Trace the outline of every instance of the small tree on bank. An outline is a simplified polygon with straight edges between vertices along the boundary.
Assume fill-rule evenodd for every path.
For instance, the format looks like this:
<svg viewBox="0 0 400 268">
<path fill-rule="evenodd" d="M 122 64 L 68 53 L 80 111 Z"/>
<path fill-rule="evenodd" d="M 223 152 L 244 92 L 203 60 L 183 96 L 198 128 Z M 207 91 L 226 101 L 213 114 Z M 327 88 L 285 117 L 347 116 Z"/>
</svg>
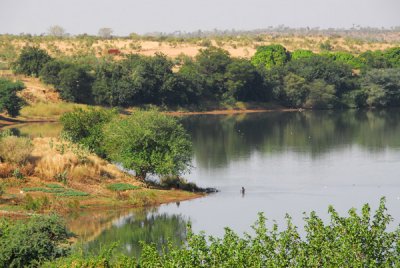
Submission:
<svg viewBox="0 0 400 268">
<path fill-rule="evenodd" d="M 192 145 L 187 134 L 184 129 L 175 118 L 153 111 L 138 111 L 127 118 L 118 120 L 114 120 L 105 126 L 104 132 L 105 138 L 105 148 L 107 155 L 111 160 L 121 163 L 124 168 L 134 170 L 138 178 L 144 181 L 148 174 L 154 174 L 162 176 L 172 175 L 177 176 L 189 171 L 191 165 Z"/>
<path fill-rule="evenodd" d="M 0 113 L 4 111 L 5 111 L 11 116 L 13 117 L 18 116 L 23 103 L 23 101 L 17 94 L 18 91 L 20 91 L 25 88 L 24 84 L 20 81 L 14 82 L 10 80 L 2 78 L 0 78 Z"/>
</svg>

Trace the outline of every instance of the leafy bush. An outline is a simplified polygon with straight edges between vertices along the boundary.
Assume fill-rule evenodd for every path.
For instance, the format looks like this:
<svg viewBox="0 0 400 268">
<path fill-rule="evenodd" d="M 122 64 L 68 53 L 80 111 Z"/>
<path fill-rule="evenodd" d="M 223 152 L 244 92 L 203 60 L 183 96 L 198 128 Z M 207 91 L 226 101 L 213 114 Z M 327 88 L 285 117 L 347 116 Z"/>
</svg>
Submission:
<svg viewBox="0 0 400 268">
<path fill-rule="evenodd" d="M 0 267 L 37 267 L 42 263 L 48 260 L 53 260 L 56 258 L 67 255 L 68 251 L 63 245 L 71 235 L 66 229 L 64 224 L 59 217 L 53 215 L 48 216 L 34 216 L 28 220 L 14 221 L 4 219 L 0 219 Z"/>
<path fill-rule="evenodd" d="M 33 146 L 29 138 L 12 136 L 8 136 L 0 139 L 0 159 L 5 162 L 8 162 L 18 164 L 23 164 L 27 162 L 33 149 Z"/>
<path fill-rule="evenodd" d="M 83 145 L 93 152 L 103 157 L 105 156 L 105 152 L 103 148 L 104 137 L 102 129 L 104 125 L 117 115 L 114 110 L 109 110 L 93 108 L 90 108 L 86 110 L 80 109 L 76 109 L 72 112 L 67 113 L 62 116 L 60 120 L 63 126 L 63 132 L 66 137 L 72 141 Z"/>
<path fill-rule="evenodd" d="M 18 73 L 24 74 L 28 76 L 33 76 L 37 77 L 43 67 L 47 62 L 51 60 L 51 58 L 46 51 L 37 47 L 33 47 L 27 46 L 22 49 L 21 53 L 18 58 L 14 64 L 14 70 Z"/>
<path fill-rule="evenodd" d="M 0 113 L 4 111 L 6 111 L 10 116 L 14 117 L 18 115 L 23 103 L 23 100 L 19 97 L 17 96 L 17 92 L 20 91 L 25 88 L 24 84 L 20 81 L 14 82 L 10 80 L 4 78 L 0 78 Z"/>
<path fill-rule="evenodd" d="M 191 143 L 187 134 L 181 125 L 177 122 L 175 118 L 153 111 L 137 111 L 130 116 L 124 119 L 114 120 L 106 125 L 104 131 L 104 137 L 105 150 L 107 154 L 113 161 L 121 163 L 125 168 L 134 170 L 139 179 L 144 180 L 148 173 L 162 175 L 178 175 L 185 172 L 190 168 L 192 151 Z"/>
<path fill-rule="evenodd" d="M 107 185 L 108 190 L 116 191 L 120 191 L 135 190 L 141 188 L 137 186 L 136 186 L 126 183 L 116 183 Z"/>
</svg>

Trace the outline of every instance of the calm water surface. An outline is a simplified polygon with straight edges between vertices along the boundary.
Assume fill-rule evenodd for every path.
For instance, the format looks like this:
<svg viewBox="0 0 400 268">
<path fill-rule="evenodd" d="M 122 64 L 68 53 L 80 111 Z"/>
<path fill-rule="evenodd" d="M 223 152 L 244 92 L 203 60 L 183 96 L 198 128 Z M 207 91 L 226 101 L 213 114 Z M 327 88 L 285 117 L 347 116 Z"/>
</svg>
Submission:
<svg viewBox="0 0 400 268">
<path fill-rule="evenodd" d="M 384 111 L 350 111 L 338 112 L 318 111 L 310 112 L 262 113 L 227 116 L 223 115 L 204 115 L 183 117 L 181 121 L 190 134 L 194 145 L 193 171 L 185 177 L 201 186 L 218 188 L 221 192 L 202 198 L 175 204 L 164 205 L 153 209 L 103 213 L 99 215 L 74 215 L 69 220 L 70 224 L 80 230 L 81 237 L 89 242 L 86 246 L 91 252 L 98 252 L 100 247 L 120 240 L 119 251 L 129 255 L 139 254 L 138 240 L 152 241 L 159 245 L 163 244 L 168 238 L 178 245 L 185 239 L 185 226 L 189 220 L 195 232 L 204 231 L 211 235 L 222 236 L 226 225 L 239 233 L 251 231 L 251 225 L 255 222 L 258 212 L 264 212 L 268 219 L 283 224 L 286 212 L 291 215 L 295 224 L 302 227 L 303 212 L 316 211 L 324 220 L 328 219 L 327 208 L 332 204 L 340 213 L 344 213 L 351 207 L 359 208 L 367 201 L 375 209 L 381 196 L 386 196 L 389 211 L 395 219 L 394 226 L 400 222 L 400 110 L 388 110 Z M 86 232 L 83 223 L 95 225 L 94 231 Z M 245 195 L 240 194 L 241 187 L 246 187 Z"/>
</svg>

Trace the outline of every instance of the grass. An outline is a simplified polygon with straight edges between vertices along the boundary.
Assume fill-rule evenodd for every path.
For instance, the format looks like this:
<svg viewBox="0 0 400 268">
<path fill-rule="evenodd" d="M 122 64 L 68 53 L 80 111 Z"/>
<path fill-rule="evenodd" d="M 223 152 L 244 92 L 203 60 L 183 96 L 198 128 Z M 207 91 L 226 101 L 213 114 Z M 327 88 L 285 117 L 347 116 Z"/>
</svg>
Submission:
<svg viewBox="0 0 400 268">
<path fill-rule="evenodd" d="M 110 184 L 106 187 L 110 190 L 115 191 L 122 191 L 133 190 L 140 189 L 140 187 L 136 186 L 126 183 L 113 183 L 115 184 Z"/>
</svg>

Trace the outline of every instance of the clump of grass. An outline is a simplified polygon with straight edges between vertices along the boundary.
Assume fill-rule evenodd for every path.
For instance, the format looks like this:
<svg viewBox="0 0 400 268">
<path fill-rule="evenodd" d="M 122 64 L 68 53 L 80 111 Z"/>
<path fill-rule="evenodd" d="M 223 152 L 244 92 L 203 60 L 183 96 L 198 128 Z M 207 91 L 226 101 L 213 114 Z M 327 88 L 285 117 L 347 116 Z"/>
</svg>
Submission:
<svg viewBox="0 0 400 268">
<path fill-rule="evenodd" d="M 34 198 L 29 194 L 28 193 L 24 199 L 24 207 L 27 211 L 28 210 L 36 211 L 51 207 L 50 206 L 50 201 L 47 196 L 42 197 L 38 198 Z"/>
<path fill-rule="evenodd" d="M 108 185 L 107 188 L 112 191 L 122 191 L 133 190 L 140 189 L 140 187 L 136 186 L 126 183 L 113 183 Z"/>
</svg>

